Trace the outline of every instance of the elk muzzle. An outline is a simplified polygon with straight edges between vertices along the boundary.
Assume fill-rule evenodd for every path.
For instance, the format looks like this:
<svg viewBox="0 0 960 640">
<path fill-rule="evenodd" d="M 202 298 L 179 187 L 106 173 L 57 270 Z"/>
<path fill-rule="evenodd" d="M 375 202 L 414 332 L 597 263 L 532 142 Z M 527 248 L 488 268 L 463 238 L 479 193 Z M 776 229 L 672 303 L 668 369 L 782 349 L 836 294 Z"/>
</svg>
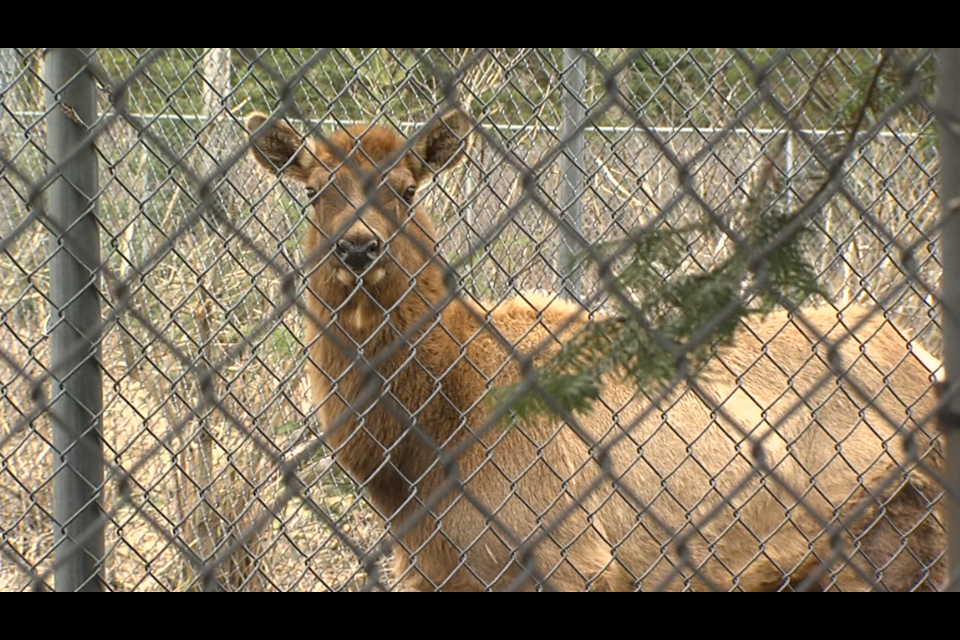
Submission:
<svg viewBox="0 0 960 640">
<path fill-rule="evenodd" d="M 336 255 L 344 265 L 348 267 L 356 274 L 361 274 L 374 262 L 381 252 L 381 244 L 378 239 L 371 237 L 360 239 L 342 239 L 336 243 Z"/>
</svg>

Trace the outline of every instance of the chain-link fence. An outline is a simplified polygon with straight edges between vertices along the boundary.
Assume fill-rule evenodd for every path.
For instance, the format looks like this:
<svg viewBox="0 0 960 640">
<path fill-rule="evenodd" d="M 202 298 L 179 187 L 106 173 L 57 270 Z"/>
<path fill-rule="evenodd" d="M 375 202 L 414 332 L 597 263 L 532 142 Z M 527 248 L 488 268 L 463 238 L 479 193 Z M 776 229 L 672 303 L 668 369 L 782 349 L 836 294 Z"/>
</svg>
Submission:
<svg viewBox="0 0 960 640">
<path fill-rule="evenodd" d="M 948 569 L 948 534 L 960 538 L 954 502 L 960 473 L 937 426 L 938 409 L 954 400 L 936 356 L 960 334 L 939 288 L 950 218 L 938 215 L 958 186 L 956 70 L 952 49 L 0 49 L 0 590 L 507 590 L 940 590 L 957 586 Z"/>
</svg>

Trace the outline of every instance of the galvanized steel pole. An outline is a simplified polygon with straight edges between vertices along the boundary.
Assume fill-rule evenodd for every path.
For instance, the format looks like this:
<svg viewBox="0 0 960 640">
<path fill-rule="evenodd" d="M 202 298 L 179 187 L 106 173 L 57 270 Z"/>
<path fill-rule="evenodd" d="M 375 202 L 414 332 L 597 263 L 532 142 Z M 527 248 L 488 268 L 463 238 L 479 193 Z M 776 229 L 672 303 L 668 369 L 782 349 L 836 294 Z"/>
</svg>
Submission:
<svg viewBox="0 0 960 640">
<path fill-rule="evenodd" d="M 562 216 L 574 230 L 564 230 L 562 237 L 559 255 L 560 290 L 565 296 L 580 301 L 582 294 L 582 269 L 576 265 L 578 254 L 582 253 L 578 236 L 582 235 L 582 199 L 584 178 L 583 163 L 585 145 L 582 131 L 577 131 L 584 119 L 585 60 L 578 50 L 564 48 L 563 53 L 561 106 L 562 112 L 562 137 L 567 143 L 561 157 L 561 188 Z"/>
<path fill-rule="evenodd" d="M 93 144 L 81 147 L 96 116 L 96 87 L 94 78 L 85 69 L 93 49 L 51 49 L 46 56 L 45 75 L 48 92 L 47 147 L 52 171 L 60 173 L 47 190 L 49 215 L 52 222 L 50 276 L 51 314 L 50 359 L 53 376 L 51 417 L 54 449 L 55 587 L 58 591 L 101 591 L 101 574 L 104 551 L 103 525 L 98 523 L 101 515 L 100 502 L 104 478 L 104 464 L 101 438 L 103 401 L 100 356 L 101 324 L 99 282 L 99 233 L 94 206 L 98 189 L 97 156 Z"/>
<path fill-rule="evenodd" d="M 943 262 L 942 299 L 944 307 L 943 326 L 944 363 L 948 382 L 953 386 L 960 384 L 960 48 L 940 48 L 938 76 L 941 116 L 939 135 L 940 155 L 940 191 L 943 228 L 941 237 Z M 946 478 L 955 491 L 960 491 L 960 395 L 956 395 L 946 410 L 944 424 L 947 442 L 947 463 Z M 950 576 L 955 579 L 952 590 L 960 592 L 960 505 L 956 499 L 947 496 L 948 567 Z"/>
</svg>

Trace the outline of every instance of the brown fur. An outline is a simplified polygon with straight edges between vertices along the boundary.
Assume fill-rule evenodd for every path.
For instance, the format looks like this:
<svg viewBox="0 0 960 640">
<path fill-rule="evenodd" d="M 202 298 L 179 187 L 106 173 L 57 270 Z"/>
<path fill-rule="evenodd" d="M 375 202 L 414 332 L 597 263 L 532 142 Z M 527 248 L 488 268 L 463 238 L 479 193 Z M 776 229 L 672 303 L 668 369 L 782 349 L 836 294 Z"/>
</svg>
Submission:
<svg viewBox="0 0 960 640">
<path fill-rule="evenodd" d="M 470 122 L 454 113 L 420 134 L 412 152 L 397 158 L 403 142 L 388 130 L 356 128 L 322 143 L 303 141 L 285 122 L 263 135 L 254 156 L 269 171 L 287 165 L 289 176 L 319 191 L 307 246 L 317 265 L 309 277 L 310 380 L 330 447 L 397 536 L 396 571 L 406 585 L 423 590 L 533 589 L 536 585 L 521 563 L 528 562 L 547 589 L 611 590 L 707 588 L 762 590 L 796 588 L 805 578 L 819 586 L 845 590 L 869 588 L 854 566 L 891 589 L 928 588 L 942 578 L 943 529 L 934 517 L 940 492 L 911 469 L 902 438 L 876 408 L 907 429 L 933 409 L 930 371 L 893 326 L 874 316 L 851 334 L 864 311 L 807 310 L 804 315 L 828 342 L 824 343 L 782 312 L 752 323 L 698 380 L 699 390 L 681 387 L 640 420 L 651 400 L 620 379 L 606 379 L 602 399 L 589 414 L 576 416 L 588 439 L 608 449 L 617 485 L 604 478 L 589 445 L 568 425 L 544 415 L 515 426 L 498 425 L 475 436 L 489 416 L 488 391 L 519 379 L 519 363 L 504 339 L 524 354 L 546 343 L 540 362 L 564 339 L 563 325 L 570 336 L 588 320 L 573 305 L 541 296 L 520 296 L 487 311 L 456 298 L 440 310 L 446 296 L 430 219 L 399 196 L 461 158 Z M 358 284 L 329 250 L 333 241 L 351 236 L 384 240 L 388 250 Z M 391 164 L 373 206 L 364 206 L 364 173 Z M 826 344 L 834 344 L 846 374 L 843 383 L 828 373 Z M 941 464 L 938 443 L 921 431 L 919 449 L 933 466 Z M 841 530 L 846 552 L 835 558 L 822 523 Z M 456 474 L 466 491 L 444 488 L 449 471 L 442 462 L 457 453 Z M 752 447 L 759 441 L 773 474 L 758 473 Z M 909 479 L 902 489 L 882 488 L 879 483 L 890 476 Z M 252 131 L 267 117 L 256 113 L 247 120 Z M 687 563 L 682 563 L 676 544 L 684 538 Z M 379 363 L 375 372 L 363 370 L 362 361 Z M 859 397 L 848 381 L 854 381 L 869 398 Z"/>
</svg>

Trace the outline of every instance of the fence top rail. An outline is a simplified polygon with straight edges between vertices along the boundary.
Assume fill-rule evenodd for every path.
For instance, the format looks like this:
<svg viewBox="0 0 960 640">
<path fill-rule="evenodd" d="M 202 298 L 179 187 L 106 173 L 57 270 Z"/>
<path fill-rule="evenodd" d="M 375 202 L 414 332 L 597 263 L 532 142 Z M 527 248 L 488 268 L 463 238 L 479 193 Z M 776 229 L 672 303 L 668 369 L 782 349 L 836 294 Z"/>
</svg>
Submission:
<svg viewBox="0 0 960 640">
<path fill-rule="evenodd" d="M 660 126 L 652 126 L 647 129 L 659 134 L 704 134 L 709 135 L 732 132 L 738 135 L 767 136 L 793 132 L 813 137 L 848 136 L 850 131 L 838 128 L 830 129 L 792 129 L 784 123 L 784 127 L 738 127 L 730 129 L 723 127 L 704 127 L 684 126 L 680 127 Z M 222 112 L 214 115 L 192 114 L 133 113 L 131 117 L 145 121 L 178 121 L 203 123 L 223 116 Z M 562 126 L 556 125 L 484 122 L 479 125 L 487 130 L 526 131 L 538 131 L 560 134 Z M 290 122 L 325 128 L 370 124 L 370 119 L 309 119 L 287 118 Z M 637 126 L 592 126 L 584 131 L 588 133 L 593 132 L 618 134 L 625 133 L 643 133 L 644 129 Z M 921 136 L 921 132 L 898 130 L 900 131 L 879 131 L 870 136 L 862 135 L 866 138 L 915 139 Z M 403 131 L 413 131 L 423 126 L 423 122 L 405 120 L 392 123 Z M 16 111 L 12 113 L 20 118 L 36 118 L 45 117 L 48 113 L 41 111 Z"/>
</svg>

